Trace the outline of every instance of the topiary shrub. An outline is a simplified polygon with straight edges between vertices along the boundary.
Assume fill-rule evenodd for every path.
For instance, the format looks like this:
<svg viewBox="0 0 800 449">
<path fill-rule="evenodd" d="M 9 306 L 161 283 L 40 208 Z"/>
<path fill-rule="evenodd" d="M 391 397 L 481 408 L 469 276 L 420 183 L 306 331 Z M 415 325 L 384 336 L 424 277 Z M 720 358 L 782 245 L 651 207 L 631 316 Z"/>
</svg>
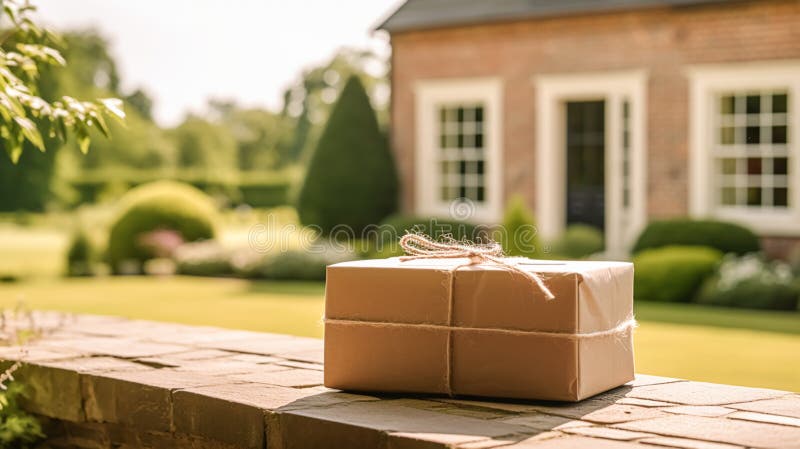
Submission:
<svg viewBox="0 0 800 449">
<path fill-rule="evenodd" d="M 727 255 L 720 266 L 717 274 L 706 281 L 698 297 L 698 302 L 706 304 L 734 307 L 781 310 L 794 310 L 798 307 L 799 288 L 794 284 L 791 268 L 786 264 L 778 261 L 768 262 L 756 255 L 747 255 L 739 258 L 734 255 Z"/>
<path fill-rule="evenodd" d="M 309 163 L 304 181 L 299 192 L 297 204 L 299 217 L 303 224 L 319 226 L 325 236 L 337 225 L 348 225 L 357 235 L 368 225 L 377 223 L 396 210 L 398 189 L 395 167 L 384 136 L 379 129 L 375 115 L 363 86 L 357 77 L 351 77 L 347 82 L 337 102 L 334 106 Z"/>
<path fill-rule="evenodd" d="M 722 253 L 714 248 L 687 246 L 668 246 L 661 248 L 656 248 L 643 251 L 636 255 L 633 260 L 635 270 L 634 285 L 634 297 L 638 300 L 674 302 L 688 302 L 693 300 L 698 290 L 706 279 L 713 275 L 722 257 Z"/>
<path fill-rule="evenodd" d="M 605 250 L 603 232 L 593 226 L 582 224 L 575 224 L 567 227 L 564 232 L 554 244 L 553 251 L 557 255 L 572 259 L 578 259 L 587 257 Z"/>
<path fill-rule="evenodd" d="M 543 249 L 537 235 L 537 231 L 533 214 L 525 204 L 524 199 L 518 195 L 511 198 L 506 207 L 502 227 L 494 233 L 494 239 L 501 244 L 506 254 L 510 256 L 535 257 L 543 257 Z"/>
<path fill-rule="evenodd" d="M 134 188 L 121 199 L 123 206 L 122 211 L 112 225 L 108 242 L 108 260 L 114 273 L 129 272 L 135 269 L 140 270 L 143 262 L 154 256 L 151 246 L 142 241 L 142 236 L 156 230 L 171 230 L 179 233 L 182 241 L 189 242 L 213 238 L 215 234 L 214 224 L 217 219 L 217 211 L 211 199 L 199 190 L 188 185 L 169 181 L 159 181 Z"/>
<path fill-rule="evenodd" d="M 646 249 L 675 245 L 712 247 L 724 253 L 730 253 L 743 254 L 760 251 L 761 247 L 757 236 L 750 230 L 744 227 L 733 223 L 709 220 L 676 219 L 651 222 L 640 235 L 636 242 L 632 251 L 636 253 Z"/>
<path fill-rule="evenodd" d="M 71 237 L 67 252 L 66 263 L 67 269 L 66 271 L 68 276 L 90 276 L 95 274 L 95 264 L 97 261 L 97 253 L 89 236 L 84 229 L 78 229 Z"/>
</svg>

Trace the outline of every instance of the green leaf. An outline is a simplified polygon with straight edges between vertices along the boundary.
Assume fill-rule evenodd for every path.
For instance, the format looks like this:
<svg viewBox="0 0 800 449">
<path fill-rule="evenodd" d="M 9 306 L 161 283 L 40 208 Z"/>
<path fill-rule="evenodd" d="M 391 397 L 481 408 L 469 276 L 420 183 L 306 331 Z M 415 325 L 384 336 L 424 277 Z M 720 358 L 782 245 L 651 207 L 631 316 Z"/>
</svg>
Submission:
<svg viewBox="0 0 800 449">
<path fill-rule="evenodd" d="M 126 115 L 123 109 L 123 104 L 121 100 L 116 98 L 104 98 L 99 100 L 108 112 L 120 120 L 125 118 Z"/>
<path fill-rule="evenodd" d="M 80 122 L 75 129 L 76 140 L 79 146 L 80 151 L 84 154 L 87 154 L 88 152 L 91 140 L 87 128 Z"/>
<path fill-rule="evenodd" d="M 82 136 L 77 138 L 78 143 L 80 150 L 83 154 L 87 154 L 90 146 L 91 141 L 89 136 Z"/>
<path fill-rule="evenodd" d="M 17 164 L 22 153 L 23 145 L 15 140 L 6 140 L 6 150 L 13 164 Z"/>
<path fill-rule="evenodd" d="M 107 125 L 101 114 L 93 111 L 90 115 L 92 116 L 96 124 L 99 131 L 107 138 L 109 137 L 109 130 Z"/>
<path fill-rule="evenodd" d="M 14 121 L 20 126 L 23 136 L 41 151 L 44 152 L 45 148 L 41 134 L 35 124 L 29 119 L 25 117 L 14 117 Z"/>
</svg>

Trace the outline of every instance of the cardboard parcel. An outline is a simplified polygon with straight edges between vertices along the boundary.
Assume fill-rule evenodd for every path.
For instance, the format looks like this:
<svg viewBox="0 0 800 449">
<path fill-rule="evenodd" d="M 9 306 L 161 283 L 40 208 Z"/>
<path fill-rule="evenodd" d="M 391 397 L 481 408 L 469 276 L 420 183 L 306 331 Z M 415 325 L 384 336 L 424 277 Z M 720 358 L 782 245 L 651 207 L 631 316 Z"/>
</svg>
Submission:
<svg viewBox="0 0 800 449">
<path fill-rule="evenodd" d="M 467 266 L 469 259 L 424 259 L 403 261 L 392 258 L 346 262 L 327 267 L 325 315 L 325 385 L 332 388 L 361 391 L 423 393 L 568 401 L 578 401 L 626 383 L 634 378 L 632 334 L 633 267 L 631 263 L 515 260 L 516 266 L 536 273 L 555 298 L 547 301 L 545 293 L 524 276 L 494 264 L 482 263 Z"/>
</svg>

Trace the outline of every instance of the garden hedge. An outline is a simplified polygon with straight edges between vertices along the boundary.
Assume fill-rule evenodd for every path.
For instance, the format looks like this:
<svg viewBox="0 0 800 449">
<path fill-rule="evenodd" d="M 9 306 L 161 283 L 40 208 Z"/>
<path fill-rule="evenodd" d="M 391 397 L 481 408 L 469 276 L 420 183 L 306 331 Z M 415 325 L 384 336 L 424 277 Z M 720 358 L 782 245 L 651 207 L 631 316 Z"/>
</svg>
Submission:
<svg viewBox="0 0 800 449">
<path fill-rule="evenodd" d="M 177 231 L 185 242 L 196 241 L 213 238 L 215 234 L 214 226 L 217 219 L 217 210 L 211 199 L 201 191 L 188 185 L 169 181 L 159 181 L 131 189 L 120 201 L 123 206 L 122 212 L 112 224 L 108 244 L 108 257 L 113 272 L 120 273 L 123 263 L 133 263 L 140 267 L 143 262 L 152 256 L 151 252 L 140 244 L 140 236 L 147 232 L 161 229 Z"/>
<path fill-rule="evenodd" d="M 598 229 L 592 226 L 583 224 L 575 224 L 567 227 L 563 234 L 557 239 L 553 246 L 553 251 L 556 256 L 572 259 L 578 259 L 586 257 L 604 250 L 604 237 L 602 232 Z"/>
<path fill-rule="evenodd" d="M 533 214 L 525 204 L 524 199 L 518 195 L 510 199 L 506 207 L 501 230 L 496 230 L 494 238 L 496 241 L 500 242 L 505 253 L 510 256 L 534 257 L 543 258 L 543 248 L 539 239 Z"/>
<path fill-rule="evenodd" d="M 375 115 L 363 86 L 357 77 L 350 77 L 345 85 L 337 102 L 334 106 L 309 163 L 303 184 L 300 188 L 297 205 L 299 218 L 304 225 L 318 225 L 326 236 L 338 225 L 346 225 L 359 234 L 366 226 L 376 224 L 395 210 L 397 205 L 398 183 L 394 165 L 385 137 L 380 131 Z"/>
<path fill-rule="evenodd" d="M 712 247 L 724 253 L 744 254 L 761 250 L 759 238 L 750 230 L 744 227 L 733 223 L 710 220 L 673 219 L 651 222 L 640 235 L 631 252 L 636 253 L 647 249 L 675 245 Z"/>
<path fill-rule="evenodd" d="M 790 265 L 780 261 L 768 261 L 757 255 L 752 254 L 741 257 L 730 255 L 726 256 L 715 275 L 706 281 L 698 296 L 697 301 L 704 304 L 733 307 L 780 310 L 795 310 L 798 306 L 798 301 L 800 297 L 800 285 L 794 277 Z"/>
<path fill-rule="evenodd" d="M 633 260 L 635 272 L 634 283 L 634 297 L 638 300 L 674 302 L 689 302 L 693 300 L 704 281 L 714 274 L 723 254 L 714 248 L 691 246 L 668 246 L 664 247 L 645 250 L 636 255 Z"/>
<path fill-rule="evenodd" d="M 290 204 L 289 194 L 293 178 L 284 171 L 231 174 L 227 176 L 210 177 L 205 174 L 190 170 L 181 170 L 174 173 L 166 173 L 155 171 L 103 169 L 85 172 L 78 178 L 67 182 L 68 186 L 77 193 L 74 204 L 94 203 L 102 199 L 105 193 L 114 189 L 120 190 L 119 186 L 134 187 L 167 178 L 191 185 L 208 194 L 221 195 L 231 204 L 236 205 L 244 204 L 258 208 L 270 208 Z"/>
</svg>

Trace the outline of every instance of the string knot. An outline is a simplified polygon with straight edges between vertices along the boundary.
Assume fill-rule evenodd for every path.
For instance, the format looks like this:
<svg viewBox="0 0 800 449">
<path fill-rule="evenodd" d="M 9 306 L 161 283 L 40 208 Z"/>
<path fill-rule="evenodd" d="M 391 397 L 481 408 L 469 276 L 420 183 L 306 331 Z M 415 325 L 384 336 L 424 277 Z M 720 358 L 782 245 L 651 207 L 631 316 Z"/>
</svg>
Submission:
<svg viewBox="0 0 800 449">
<path fill-rule="evenodd" d="M 537 274 L 523 269 L 513 262 L 505 259 L 501 245 L 493 241 L 483 244 L 458 241 L 449 236 L 443 237 L 442 241 L 437 241 L 424 235 L 415 233 L 409 233 L 400 238 L 400 245 L 407 255 L 399 257 L 401 262 L 413 260 L 426 259 L 466 258 L 470 262 L 456 267 L 475 265 L 485 263 L 489 263 L 522 276 L 528 280 L 544 293 L 546 299 L 551 300 L 555 298 L 553 294 Z"/>
</svg>

